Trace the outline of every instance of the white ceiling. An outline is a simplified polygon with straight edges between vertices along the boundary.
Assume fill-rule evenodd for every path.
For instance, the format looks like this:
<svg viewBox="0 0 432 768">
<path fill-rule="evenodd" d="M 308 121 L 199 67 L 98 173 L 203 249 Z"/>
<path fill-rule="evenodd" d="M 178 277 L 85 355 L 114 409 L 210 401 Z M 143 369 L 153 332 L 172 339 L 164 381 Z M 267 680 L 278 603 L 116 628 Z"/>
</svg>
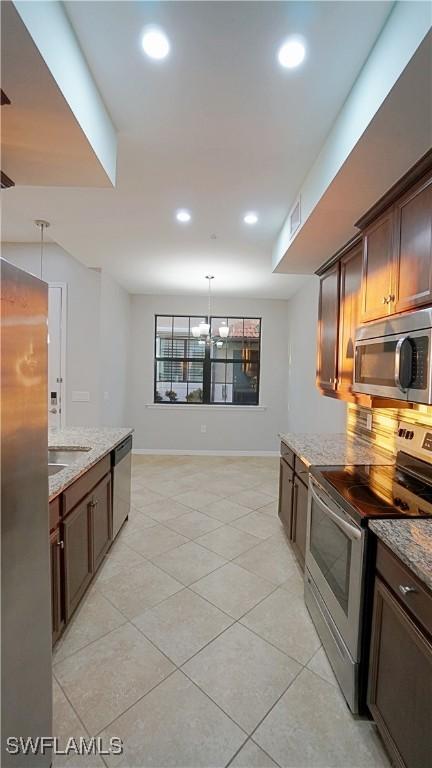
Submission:
<svg viewBox="0 0 432 768">
<path fill-rule="evenodd" d="M 295 195 L 320 148 L 391 9 L 391 2 L 190 2 L 165 3 L 103 2 L 66 2 L 66 8 L 92 72 L 119 135 L 118 172 L 116 189 L 17 187 L 3 194 L 3 241 L 35 241 L 33 218 L 51 220 L 50 237 L 89 266 L 106 268 L 131 292 L 158 293 L 203 293 L 204 275 L 213 272 L 215 294 L 285 299 L 297 289 L 301 277 L 271 274 L 271 252 L 274 241 Z M 142 29 L 148 22 L 162 25 L 172 44 L 171 56 L 163 62 L 150 62 L 139 48 Z M 277 46 L 291 33 L 302 34 L 307 41 L 307 61 L 297 70 L 281 70 L 276 61 Z M 194 221 L 183 227 L 173 219 L 177 207 L 191 208 Z M 241 218 L 248 209 L 258 210 L 260 219 L 255 227 L 246 227 Z"/>
</svg>

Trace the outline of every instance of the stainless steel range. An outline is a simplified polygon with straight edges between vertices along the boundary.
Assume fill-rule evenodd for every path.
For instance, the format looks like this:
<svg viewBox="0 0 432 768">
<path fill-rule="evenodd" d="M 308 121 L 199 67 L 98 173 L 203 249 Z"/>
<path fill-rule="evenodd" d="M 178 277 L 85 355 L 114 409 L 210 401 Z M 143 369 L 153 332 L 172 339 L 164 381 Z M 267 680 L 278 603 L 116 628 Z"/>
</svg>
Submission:
<svg viewBox="0 0 432 768">
<path fill-rule="evenodd" d="M 374 554 L 373 540 L 368 532 L 368 520 L 376 518 L 432 517 L 432 433 L 421 427 L 400 422 L 396 437 L 398 451 L 396 465 L 375 466 L 312 467 L 309 482 L 309 501 L 307 527 L 305 585 L 305 600 L 332 667 L 351 710 L 356 714 L 365 708 L 366 690 L 366 675 L 372 595 L 371 588 Z"/>
</svg>

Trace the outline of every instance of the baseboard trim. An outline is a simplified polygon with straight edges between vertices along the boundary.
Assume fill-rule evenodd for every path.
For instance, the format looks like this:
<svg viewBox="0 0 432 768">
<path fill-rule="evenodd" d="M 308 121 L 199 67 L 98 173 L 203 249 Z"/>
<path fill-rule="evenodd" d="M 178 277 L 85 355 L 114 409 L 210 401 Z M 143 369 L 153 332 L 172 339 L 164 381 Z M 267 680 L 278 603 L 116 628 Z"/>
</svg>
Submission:
<svg viewBox="0 0 432 768">
<path fill-rule="evenodd" d="M 161 449 L 159 448 L 151 449 L 133 448 L 132 453 L 136 455 L 174 455 L 197 456 L 216 456 L 249 457 L 279 457 L 279 451 L 251 451 L 229 450 L 199 450 L 177 449 Z"/>
</svg>

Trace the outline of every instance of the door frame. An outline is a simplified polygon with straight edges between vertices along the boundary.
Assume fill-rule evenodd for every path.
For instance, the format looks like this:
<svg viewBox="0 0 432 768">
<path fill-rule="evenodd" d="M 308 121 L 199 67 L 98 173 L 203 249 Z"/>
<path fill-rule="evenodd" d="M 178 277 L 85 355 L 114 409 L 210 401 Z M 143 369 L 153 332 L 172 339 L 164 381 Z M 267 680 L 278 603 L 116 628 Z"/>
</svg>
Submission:
<svg viewBox="0 0 432 768">
<path fill-rule="evenodd" d="M 64 428 L 66 424 L 66 354 L 67 332 L 67 283 L 52 281 L 48 281 L 49 288 L 60 288 L 61 292 L 61 310 L 60 314 L 61 330 L 61 343 L 60 366 L 60 372 L 61 382 L 59 382 L 60 400 L 60 429 Z"/>
</svg>

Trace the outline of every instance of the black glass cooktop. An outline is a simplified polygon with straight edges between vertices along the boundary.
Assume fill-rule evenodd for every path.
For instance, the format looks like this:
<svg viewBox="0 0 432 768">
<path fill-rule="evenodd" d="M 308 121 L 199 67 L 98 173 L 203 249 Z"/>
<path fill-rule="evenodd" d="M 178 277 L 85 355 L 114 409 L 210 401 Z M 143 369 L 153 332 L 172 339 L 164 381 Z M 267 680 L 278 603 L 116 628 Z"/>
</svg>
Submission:
<svg viewBox="0 0 432 768">
<path fill-rule="evenodd" d="M 336 501 L 343 502 L 343 506 L 351 515 L 354 511 L 355 516 L 362 519 L 386 517 L 432 517 L 432 466 L 401 453 L 398 456 L 396 465 L 378 466 L 374 465 L 315 468 L 311 472 Z"/>
</svg>

